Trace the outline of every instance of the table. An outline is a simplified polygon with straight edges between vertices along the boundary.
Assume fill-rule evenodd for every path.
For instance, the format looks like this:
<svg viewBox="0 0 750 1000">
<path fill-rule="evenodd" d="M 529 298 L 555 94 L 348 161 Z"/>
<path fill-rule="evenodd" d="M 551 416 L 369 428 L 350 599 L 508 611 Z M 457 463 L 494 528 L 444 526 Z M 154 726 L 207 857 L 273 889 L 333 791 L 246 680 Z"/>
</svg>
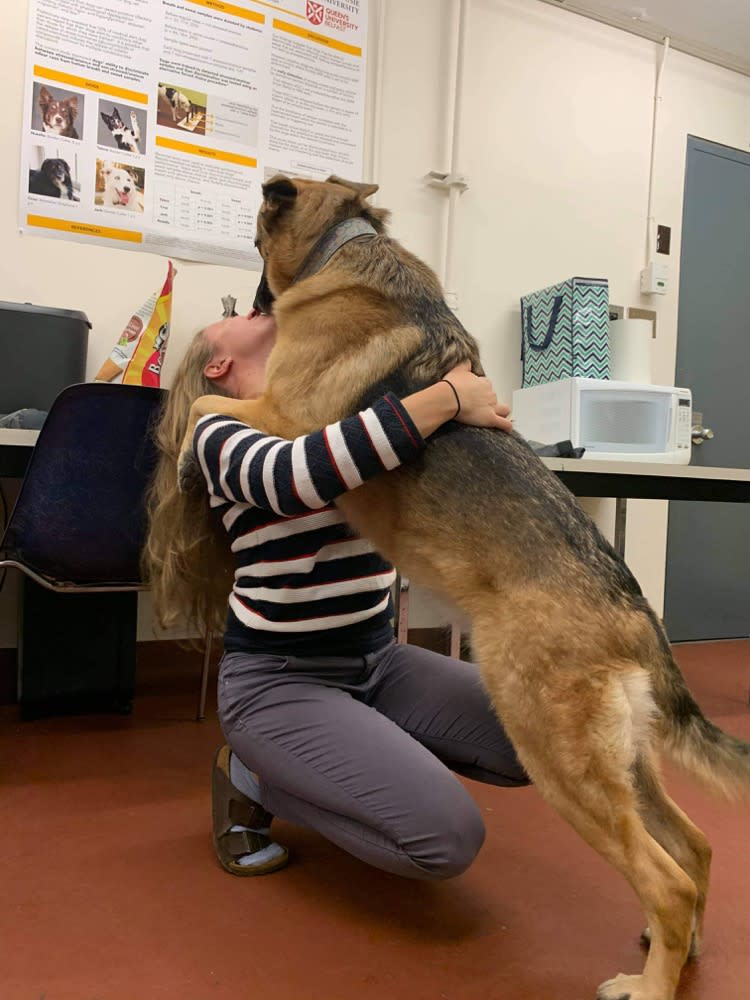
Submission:
<svg viewBox="0 0 750 1000">
<path fill-rule="evenodd" d="M 577 497 L 614 498 L 616 502 L 614 549 L 624 557 L 628 499 L 653 499 L 731 502 L 750 502 L 750 470 L 641 462 L 615 461 L 604 461 L 593 459 L 543 458 L 542 460 Z"/>
<path fill-rule="evenodd" d="M 628 499 L 646 499 L 736 502 L 750 502 L 750 469 L 717 468 L 659 463 L 563 458 L 541 458 L 576 497 L 614 498 L 616 502 L 615 526 L 613 546 L 624 558 Z M 397 583 L 396 633 L 399 642 L 407 642 L 408 632 L 409 579 L 399 576 Z M 450 625 L 450 655 L 458 658 L 460 651 L 460 626 L 453 621 Z"/>
<path fill-rule="evenodd" d="M 39 430 L 32 430 L 0 428 L 0 478 L 22 478 L 25 472 L 39 433 Z"/>
</svg>

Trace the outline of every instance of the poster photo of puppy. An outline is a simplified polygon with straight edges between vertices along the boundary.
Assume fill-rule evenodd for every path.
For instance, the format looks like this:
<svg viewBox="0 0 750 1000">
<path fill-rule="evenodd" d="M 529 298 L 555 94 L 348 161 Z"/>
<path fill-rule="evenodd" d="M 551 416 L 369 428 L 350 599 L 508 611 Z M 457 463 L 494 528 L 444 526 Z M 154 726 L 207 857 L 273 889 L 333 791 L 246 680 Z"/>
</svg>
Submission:
<svg viewBox="0 0 750 1000">
<path fill-rule="evenodd" d="M 101 98 L 98 103 L 97 138 L 98 145 L 134 154 L 141 154 L 145 152 L 147 121 L 147 113 L 145 108 L 139 108 L 120 102 L 115 102 Z"/>
<path fill-rule="evenodd" d="M 194 133 L 200 135 L 205 135 L 208 98 L 206 94 L 182 87 L 177 87 L 168 83 L 159 83 L 157 93 L 157 124 L 161 126 Z"/>
<path fill-rule="evenodd" d="M 35 81 L 33 87 L 31 129 L 51 137 L 79 140 L 83 129 L 85 95 L 76 93 Z"/>
<path fill-rule="evenodd" d="M 37 145 L 32 147 L 29 171 L 28 188 L 29 194 L 66 201 L 75 202 L 80 201 L 80 184 L 77 178 L 77 152 L 72 155 L 65 149 L 52 149 Z"/>
<path fill-rule="evenodd" d="M 96 159 L 95 205 L 103 208 L 129 212 L 144 212 L 145 170 L 141 167 L 136 167 L 126 163 Z"/>
</svg>

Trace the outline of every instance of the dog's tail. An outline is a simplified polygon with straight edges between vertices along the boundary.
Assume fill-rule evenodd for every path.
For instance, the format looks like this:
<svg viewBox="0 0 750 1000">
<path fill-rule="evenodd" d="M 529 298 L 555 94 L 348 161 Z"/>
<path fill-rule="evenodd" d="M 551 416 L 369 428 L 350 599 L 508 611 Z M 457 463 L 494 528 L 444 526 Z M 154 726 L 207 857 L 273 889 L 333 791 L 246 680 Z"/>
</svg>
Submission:
<svg viewBox="0 0 750 1000">
<path fill-rule="evenodd" d="M 697 779 L 711 791 L 731 800 L 744 799 L 750 801 L 750 744 L 728 734 L 706 718 L 692 696 L 674 659 L 663 631 L 659 625 L 660 649 L 656 669 L 651 671 L 652 694 L 661 718 L 661 736 L 664 749 L 675 763 Z"/>
</svg>

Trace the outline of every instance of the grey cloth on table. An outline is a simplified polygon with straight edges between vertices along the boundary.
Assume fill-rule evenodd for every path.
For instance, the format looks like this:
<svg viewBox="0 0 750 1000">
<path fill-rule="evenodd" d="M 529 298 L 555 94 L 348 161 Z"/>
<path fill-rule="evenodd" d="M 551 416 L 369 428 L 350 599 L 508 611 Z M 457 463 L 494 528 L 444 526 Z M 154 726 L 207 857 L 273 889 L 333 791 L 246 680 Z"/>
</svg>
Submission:
<svg viewBox="0 0 750 1000">
<path fill-rule="evenodd" d="M 47 416 L 47 411 L 44 411 L 32 408 L 24 408 L 8 414 L 4 414 L 0 415 L 0 428 L 11 429 L 32 429 L 37 430 L 41 428 Z"/>
<path fill-rule="evenodd" d="M 544 457 L 582 458 L 586 448 L 580 447 L 573 447 L 570 440 L 561 441 L 553 444 L 543 444 L 539 442 L 529 440 L 528 442 L 534 452 L 538 455 Z"/>
</svg>

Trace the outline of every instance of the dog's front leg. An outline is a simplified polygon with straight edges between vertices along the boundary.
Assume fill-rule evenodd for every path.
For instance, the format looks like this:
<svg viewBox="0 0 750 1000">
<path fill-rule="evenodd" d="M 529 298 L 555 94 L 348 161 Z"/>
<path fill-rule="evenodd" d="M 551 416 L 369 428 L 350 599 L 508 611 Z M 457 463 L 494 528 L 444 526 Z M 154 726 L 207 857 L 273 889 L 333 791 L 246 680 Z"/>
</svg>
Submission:
<svg viewBox="0 0 750 1000">
<path fill-rule="evenodd" d="M 137 144 L 141 138 L 137 115 L 134 110 L 130 112 L 131 126 L 134 140 Z"/>
<path fill-rule="evenodd" d="M 262 429 L 264 407 L 261 399 L 251 401 L 234 399 L 230 397 L 215 395 L 207 395 L 198 398 L 191 406 L 186 432 L 183 439 L 177 462 L 178 488 L 182 492 L 186 493 L 205 488 L 205 483 L 193 450 L 193 436 L 197 422 L 204 416 L 211 414 L 220 414 Z"/>
</svg>

